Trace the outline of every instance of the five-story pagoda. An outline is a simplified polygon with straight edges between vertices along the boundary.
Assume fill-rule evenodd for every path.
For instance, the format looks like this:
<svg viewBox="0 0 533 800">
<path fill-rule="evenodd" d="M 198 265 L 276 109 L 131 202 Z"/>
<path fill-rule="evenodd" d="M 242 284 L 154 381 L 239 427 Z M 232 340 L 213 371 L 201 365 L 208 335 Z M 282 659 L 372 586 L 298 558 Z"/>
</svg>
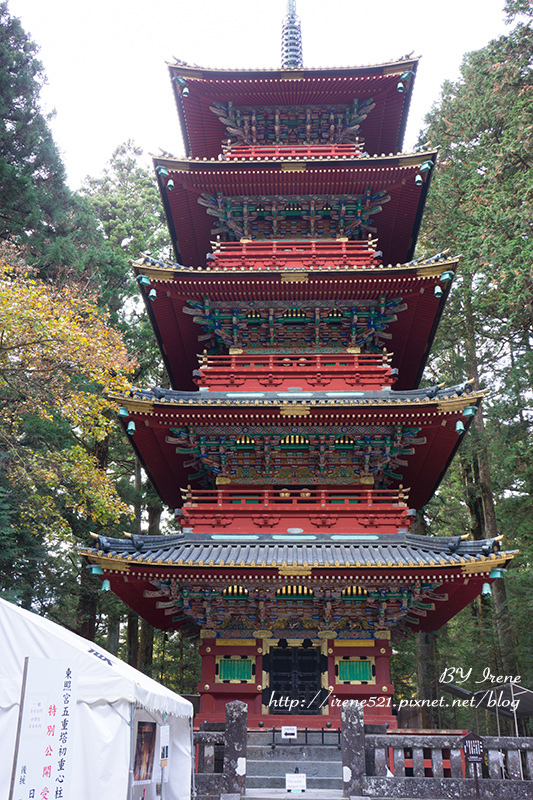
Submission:
<svg viewBox="0 0 533 800">
<path fill-rule="evenodd" d="M 479 541 L 416 535 L 411 522 L 437 487 L 481 400 L 470 385 L 417 388 L 458 261 L 441 254 L 424 261 L 412 258 L 436 152 L 400 153 L 418 60 L 409 58 L 368 68 L 303 69 L 298 19 L 291 1 L 283 32 L 283 66 L 278 70 L 238 71 L 203 69 L 176 62 L 169 67 L 188 156 L 155 158 L 155 167 L 177 262 L 171 264 L 144 257 L 133 266 L 174 388 L 136 389 L 118 400 L 125 430 L 160 496 L 182 521 L 180 534 L 98 539 L 94 547 L 81 550 L 89 563 L 99 567 L 115 592 L 158 629 L 180 631 L 201 639 L 201 720 L 223 720 L 226 701 L 238 699 L 248 704 L 250 725 L 270 715 L 311 726 L 337 721 L 343 699 L 364 700 L 367 721 L 392 723 L 391 636 L 396 628 L 433 631 L 466 606 L 511 558 L 496 539 Z"/>
</svg>

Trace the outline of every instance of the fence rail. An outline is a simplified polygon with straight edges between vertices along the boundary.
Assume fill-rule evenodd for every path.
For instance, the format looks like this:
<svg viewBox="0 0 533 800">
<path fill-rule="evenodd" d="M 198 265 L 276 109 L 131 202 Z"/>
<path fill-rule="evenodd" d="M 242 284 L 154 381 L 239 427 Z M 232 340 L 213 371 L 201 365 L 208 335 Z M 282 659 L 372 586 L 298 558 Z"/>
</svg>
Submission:
<svg viewBox="0 0 533 800">
<path fill-rule="evenodd" d="M 228 268 L 246 266 L 247 269 L 262 269 L 266 266 L 276 268 L 283 267 L 300 269 L 353 267 L 374 267 L 381 263 L 381 258 L 375 251 L 375 242 L 363 240 L 348 241 L 344 239 L 304 240 L 243 240 L 236 242 L 212 242 L 215 267 Z"/>
<path fill-rule="evenodd" d="M 274 159 L 301 158 L 356 158 L 362 155 L 363 151 L 361 143 L 355 144 L 337 144 L 315 145 L 302 144 L 294 145 L 233 145 L 224 151 L 225 160 Z"/>
<path fill-rule="evenodd" d="M 314 508 L 358 511 L 376 507 L 380 508 L 395 509 L 407 507 L 409 489 L 356 489 L 336 490 L 301 489 L 293 490 L 289 489 L 241 490 L 222 489 L 218 490 L 193 490 L 189 487 L 182 490 L 185 513 L 199 506 L 229 507 L 233 511 L 243 510 L 250 511 L 249 506 L 253 505 L 271 509 L 282 509 L 293 508 L 299 510 Z M 360 510 L 350 506 L 361 506 Z"/>
<path fill-rule="evenodd" d="M 299 729 L 297 742 L 281 739 L 279 728 L 264 730 L 264 743 L 274 749 L 283 745 L 330 744 L 340 749 L 343 767 L 343 793 L 345 797 L 362 796 L 384 800 L 409 797 L 425 800 L 444 798 L 451 800 L 472 800 L 476 795 L 473 765 L 466 763 L 463 755 L 462 736 L 450 733 L 436 734 L 421 731 L 417 734 L 397 732 L 375 733 L 370 725 L 365 731 L 363 709 L 355 703 L 342 709 L 340 729 Z M 236 767 L 246 758 L 247 738 L 247 707 L 244 703 L 234 702 L 227 705 L 224 730 L 195 732 L 194 737 L 197 754 L 197 772 L 196 777 L 197 797 L 203 800 L 215 800 L 225 793 L 245 794 L 246 788 L 246 773 Z M 483 738 L 486 758 L 478 774 L 481 799 L 486 800 L 526 800 L 533 797 L 533 738 L 499 737 Z"/>
<path fill-rule="evenodd" d="M 353 354 L 349 353 L 338 355 L 309 354 L 305 355 L 297 354 L 282 354 L 274 355 L 268 354 L 210 355 L 204 354 L 198 355 L 199 365 L 202 370 L 233 370 L 245 368 L 249 371 L 262 371 L 266 368 L 292 372 L 295 368 L 299 370 L 322 370 L 336 373 L 339 369 L 348 370 L 367 369 L 372 370 L 389 367 L 393 355 L 385 352 L 380 354 L 368 353 Z"/>
<path fill-rule="evenodd" d="M 366 735 L 365 746 L 371 758 L 367 761 L 372 775 L 387 776 L 387 769 L 391 769 L 395 777 L 422 777 L 455 778 L 473 777 L 471 766 L 465 763 L 463 756 L 461 736 L 417 735 Z M 499 737 L 484 737 L 484 745 L 487 759 L 481 770 L 480 779 L 522 780 L 533 780 L 533 738 Z"/>
</svg>

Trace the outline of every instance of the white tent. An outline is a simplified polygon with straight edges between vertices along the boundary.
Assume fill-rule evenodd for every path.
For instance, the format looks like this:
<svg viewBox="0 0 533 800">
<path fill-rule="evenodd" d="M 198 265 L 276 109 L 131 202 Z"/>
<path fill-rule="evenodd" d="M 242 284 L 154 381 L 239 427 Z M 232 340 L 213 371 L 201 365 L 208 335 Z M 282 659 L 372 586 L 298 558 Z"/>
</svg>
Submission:
<svg viewBox="0 0 533 800">
<path fill-rule="evenodd" d="M 72 730 L 70 776 L 70 791 L 61 796 L 83 800 L 98 798 L 118 800 L 156 800 L 162 795 L 164 800 L 188 800 L 191 795 L 192 755 L 191 738 L 193 709 L 191 703 L 116 658 L 103 649 L 50 621 L 0 599 L 0 741 L 2 745 L 0 760 L 0 798 L 8 798 L 13 766 L 25 659 L 44 659 L 38 664 L 69 663 L 76 678 L 76 703 Z M 134 774 L 135 753 L 141 730 L 148 730 L 152 737 L 150 745 L 153 751 L 151 774 Z M 160 748 L 169 732 L 168 764 L 161 775 Z"/>
</svg>

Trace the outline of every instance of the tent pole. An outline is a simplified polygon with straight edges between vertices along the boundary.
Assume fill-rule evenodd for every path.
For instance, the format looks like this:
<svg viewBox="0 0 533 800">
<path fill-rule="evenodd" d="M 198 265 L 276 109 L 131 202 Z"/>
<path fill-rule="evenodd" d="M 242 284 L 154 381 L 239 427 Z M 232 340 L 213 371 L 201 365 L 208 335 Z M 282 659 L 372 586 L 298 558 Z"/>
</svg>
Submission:
<svg viewBox="0 0 533 800">
<path fill-rule="evenodd" d="M 128 800 L 133 800 L 133 796 L 134 776 L 133 772 L 134 762 L 134 749 L 135 745 L 134 738 L 135 725 L 134 727 L 135 713 L 135 705 L 131 703 L 130 710 L 130 720 L 129 724 L 130 728 L 130 759 L 128 777 Z"/>
<path fill-rule="evenodd" d="M 10 783 L 9 800 L 12 800 L 15 788 L 16 772 L 21 730 L 25 699 L 28 666 L 29 662 L 29 656 L 26 656 L 24 660 L 21 694 L 17 727 L 11 779 Z"/>
<path fill-rule="evenodd" d="M 191 742 L 191 798 L 196 797 L 195 780 L 195 759 L 196 755 L 194 745 L 193 718 L 194 717 L 189 717 L 190 740 Z"/>
<path fill-rule="evenodd" d="M 161 745 L 161 733 L 163 725 L 168 725 L 170 730 L 170 722 L 167 722 L 167 716 L 166 712 L 163 712 L 162 717 L 162 724 L 159 725 L 160 745 L 160 754 L 161 774 L 160 778 L 161 792 L 160 796 L 161 800 L 164 800 L 166 793 L 164 788 L 165 784 L 165 766 L 163 766 L 163 749 Z M 168 749 L 170 750 L 170 745 Z"/>
</svg>

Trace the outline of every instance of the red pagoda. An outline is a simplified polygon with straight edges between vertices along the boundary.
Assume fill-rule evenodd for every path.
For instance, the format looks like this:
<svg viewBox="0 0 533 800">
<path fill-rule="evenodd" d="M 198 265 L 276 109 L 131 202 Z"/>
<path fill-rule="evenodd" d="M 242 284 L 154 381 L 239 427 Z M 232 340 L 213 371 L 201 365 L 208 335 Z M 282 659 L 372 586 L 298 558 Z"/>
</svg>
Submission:
<svg viewBox="0 0 533 800">
<path fill-rule="evenodd" d="M 155 168 L 177 262 L 142 258 L 133 266 L 174 388 L 136 388 L 116 401 L 129 438 L 159 494 L 181 521 L 181 533 L 158 536 L 97 537 L 94 547 L 81 549 L 88 563 L 100 567 L 115 593 L 157 628 L 201 638 L 200 721 L 222 721 L 229 699 L 247 703 L 249 724 L 290 722 L 311 727 L 338 722 L 343 699 L 362 700 L 367 722 L 395 724 L 391 706 L 394 689 L 390 677 L 391 638 L 397 630 L 434 631 L 475 598 L 512 558 L 495 539 L 479 541 L 416 534 L 412 521 L 437 488 L 482 398 L 470 385 L 418 387 L 458 261 L 442 253 L 426 260 L 413 259 L 417 235 L 436 157 L 435 151 L 400 153 L 418 61 L 411 58 L 366 68 L 303 69 L 298 29 L 290 15 L 284 29 L 282 69 L 253 71 L 205 70 L 176 61 L 169 69 L 188 156 L 155 158 Z"/>
</svg>

